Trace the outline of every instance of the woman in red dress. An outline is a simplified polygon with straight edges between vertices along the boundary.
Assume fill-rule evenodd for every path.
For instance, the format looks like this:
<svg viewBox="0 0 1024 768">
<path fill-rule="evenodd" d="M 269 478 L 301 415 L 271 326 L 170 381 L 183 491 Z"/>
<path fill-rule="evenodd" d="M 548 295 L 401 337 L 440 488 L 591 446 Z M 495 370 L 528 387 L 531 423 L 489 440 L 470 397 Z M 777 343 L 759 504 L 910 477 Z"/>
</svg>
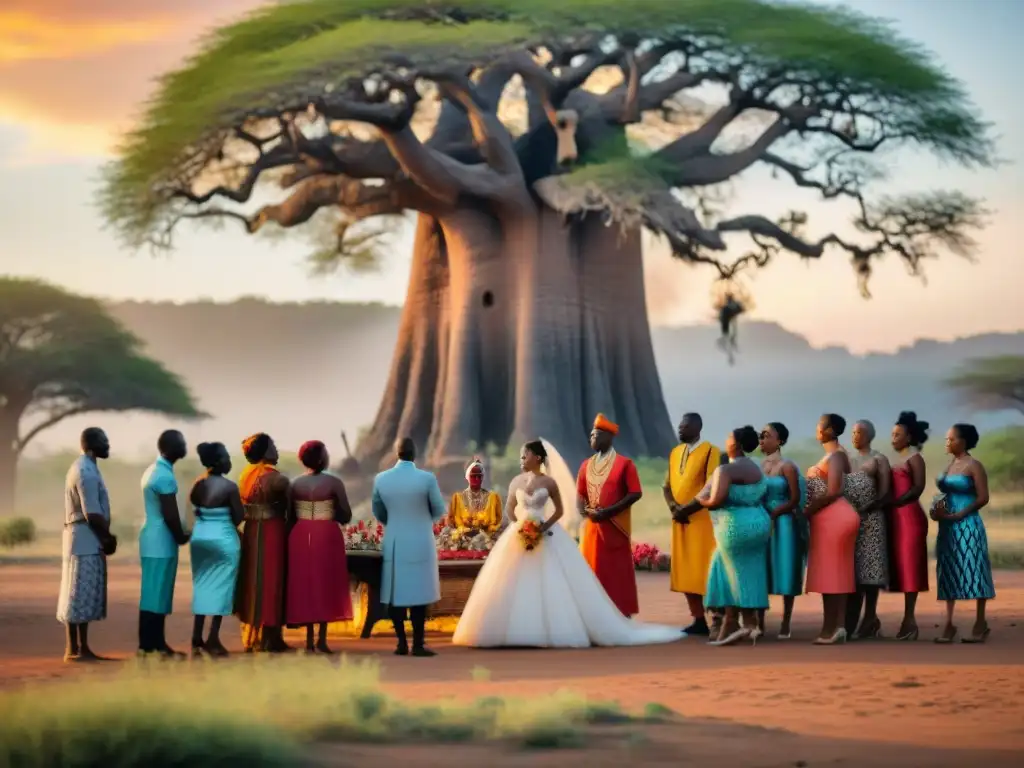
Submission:
<svg viewBox="0 0 1024 768">
<path fill-rule="evenodd" d="M 917 420 L 915 412 L 901 412 L 892 432 L 892 446 L 900 458 L 892 466 L 893 509 L 889 519 L 890 577 L 889 592 L 904 592 L 905 613 L 896 639 L 903 641 L 916 640 L 919 634 L 915 613 L 918 593 L 928 591 L 928 560 L 927 547 L 928 519 L 919 501 L 926 484 L 926 466 L 920 451 L 928 436 L 929 423 Z"/>
<path fill-rule="evenodd" d="M 308 441 L 301 446 L 297 456 L 308 471 L 292 482 L 289 521 L 291 525 L 288 542 L 287 607 L 286 617 L 288 626 L 305 626 L 307 630 L 306 649 L 327 654 L 332 653 L 327 644 L 328 623 L 351 620 L 353 614 L 346 560 L 344 536 L 341 526 L 351 521 L 352 513 L 343 482 L 338 478 L 325 472 L 329 464 L 329 454 L 321 441 Z M 320 625 L 318 637 L 314 645 L 314 624 Z"/>
<path fill-rule="evenodd" d="M 289 481 L 276 467 L 280 455 L 274 442 L 266 433 L 257 433 L 243 441 L 242 446 L 248 465 L 241 474 L 238 485 L 245 518 L 241 541 L 241 557 L 235 609 L 241 625 L 243 647 L 248 652 L 257 650 L 275 653 L 291 650 L 283 640 L 284 601 L 287 537 L 286 515 Z"/>
</svg>

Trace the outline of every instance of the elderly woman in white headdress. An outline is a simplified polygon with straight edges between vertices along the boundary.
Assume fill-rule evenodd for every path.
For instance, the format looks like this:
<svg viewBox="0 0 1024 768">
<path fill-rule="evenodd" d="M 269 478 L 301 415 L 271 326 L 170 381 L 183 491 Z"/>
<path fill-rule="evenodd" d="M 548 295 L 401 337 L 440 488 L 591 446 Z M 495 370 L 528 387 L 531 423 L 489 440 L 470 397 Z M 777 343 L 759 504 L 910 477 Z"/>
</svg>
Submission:
<svg viewBox="0 0 1024 768">
<path fill-rule="evenodd" d="M 467 488 L 452 495 L 449 508 L 448 524 L 459 530 L 484 531 L 491 533 L 498 531 L 501 527 L 503 519 L 502 501 L 498 494 L 484 487 L 484 467 L 480 459 L 475 458 L 466 465 L 465 476 L 468 484 Z"/>
</svg>

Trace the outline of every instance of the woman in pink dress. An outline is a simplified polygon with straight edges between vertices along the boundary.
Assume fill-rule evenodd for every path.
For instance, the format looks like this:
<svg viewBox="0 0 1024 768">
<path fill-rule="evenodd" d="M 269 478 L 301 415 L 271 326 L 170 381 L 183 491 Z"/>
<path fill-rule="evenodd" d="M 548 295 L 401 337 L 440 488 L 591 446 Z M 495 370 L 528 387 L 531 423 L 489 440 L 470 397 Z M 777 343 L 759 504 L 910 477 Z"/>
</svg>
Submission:
<svg viewBox="0 0 1024 768">
<path fill-rule="evenodd" d="M 919 500 L 926 486 L 926 466 L 920 450 L 928 437 L 929 422 L 919 421 L 914 412 L 901 412 L 892 431 L 892 446 L 900 458 L 892 467 L 893 506 L 889 519 L 890 591 L 904 594 L 904 616 L 896 639 L 902 641 L 918 640 L 919 632 L 915 615 L 918 593 L 929 591 L 927 542 L 928 520 Z"/>
<path fill-rule="evenodd" d="M 806 585 L 806 592 L 822 594 L 823 624 L 814 644 L 827 645 L 842 643 L 847 639 L 844 621 L 848 596 L 856 591 L 855 550 L 860 521 L 858 513 L 844 496 L 846 477 L 851 471 L 850 459 L 837 440 L 845 432 L 846 420 L 836 414 L 826 414 L 818 421 L 817 438 L 825 450 L 825 455 L 807 474 L 808 503 L 804 510 L 810 526 L 810 536 Z"/>
<path fill-rule="evenodd" d="M 332 622 L 344 621 L 352 619 L 352 606 L 347 569 L 344 538 L 341 526 L 351 521 L 352 513 L 343 482 L 338 478 L 325 472 L 329 464 L 329 454 L 321 441 L 308 441 L 301 446 L 297 456 L 308 472 L 292 481 L 289 519 L 291 524 L 288 543 L 286 619 L 289 626 L 305 626 L 307 630 L 306 651 L 332 652 L 327 644 L 327 625 Z M 319 624 L 319 637 L 314 645 L 314 624 Z"/>
</svg>

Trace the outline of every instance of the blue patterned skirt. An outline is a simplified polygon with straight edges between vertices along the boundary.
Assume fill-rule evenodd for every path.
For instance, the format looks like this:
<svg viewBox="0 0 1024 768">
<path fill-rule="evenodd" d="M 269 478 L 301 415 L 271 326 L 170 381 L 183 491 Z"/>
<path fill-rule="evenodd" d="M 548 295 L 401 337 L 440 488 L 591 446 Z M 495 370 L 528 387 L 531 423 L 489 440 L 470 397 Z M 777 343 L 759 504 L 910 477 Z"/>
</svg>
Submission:
<svg viewBox="0 0 1024 768">
<path fill-rule="evenodd" d="M 974 513 L 963 519 L 951 522 L 940 521 L 936 544 L 936 565 L 937 597 L 939 601 L 990 599 L 995 598 L 995 592 L 985 526 L 980 514 Z"/>
</svg>

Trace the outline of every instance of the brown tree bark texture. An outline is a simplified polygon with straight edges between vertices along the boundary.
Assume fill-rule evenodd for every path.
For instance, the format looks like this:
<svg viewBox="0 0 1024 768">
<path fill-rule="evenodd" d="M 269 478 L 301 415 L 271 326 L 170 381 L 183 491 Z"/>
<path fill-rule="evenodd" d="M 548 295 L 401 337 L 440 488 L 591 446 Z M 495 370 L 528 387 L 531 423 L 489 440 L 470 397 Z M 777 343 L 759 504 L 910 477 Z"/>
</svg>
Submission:
<svg viewBox="0 0 1024 768">
<path fill-rule="evenodd" d="M 543 436 L 557 446 L 573 469 L 589 452 L 587 440 L 595 414 L 602 411 L 620 425 L 619 448 L 632 456 L 666 456 L 674 441 L 655 363 L 644 294 L 640 233 L 606 226 L 595 217 L 570 225 L 557 213 L 542 205 L 504 222 L 482 208 L 463 206 L 439 220 L 420 214 L 414 240 L 410 282 L 390 374 L 379 412 L 369 433 L 359 443 L 358 460 L 371 469 L 392 462 L 391 446 L 398 436 L 412 436 L 427 464 L 439 468 L 462 462 L 488 445 L 515 451 L 521 441 Z"/>
</svg>

